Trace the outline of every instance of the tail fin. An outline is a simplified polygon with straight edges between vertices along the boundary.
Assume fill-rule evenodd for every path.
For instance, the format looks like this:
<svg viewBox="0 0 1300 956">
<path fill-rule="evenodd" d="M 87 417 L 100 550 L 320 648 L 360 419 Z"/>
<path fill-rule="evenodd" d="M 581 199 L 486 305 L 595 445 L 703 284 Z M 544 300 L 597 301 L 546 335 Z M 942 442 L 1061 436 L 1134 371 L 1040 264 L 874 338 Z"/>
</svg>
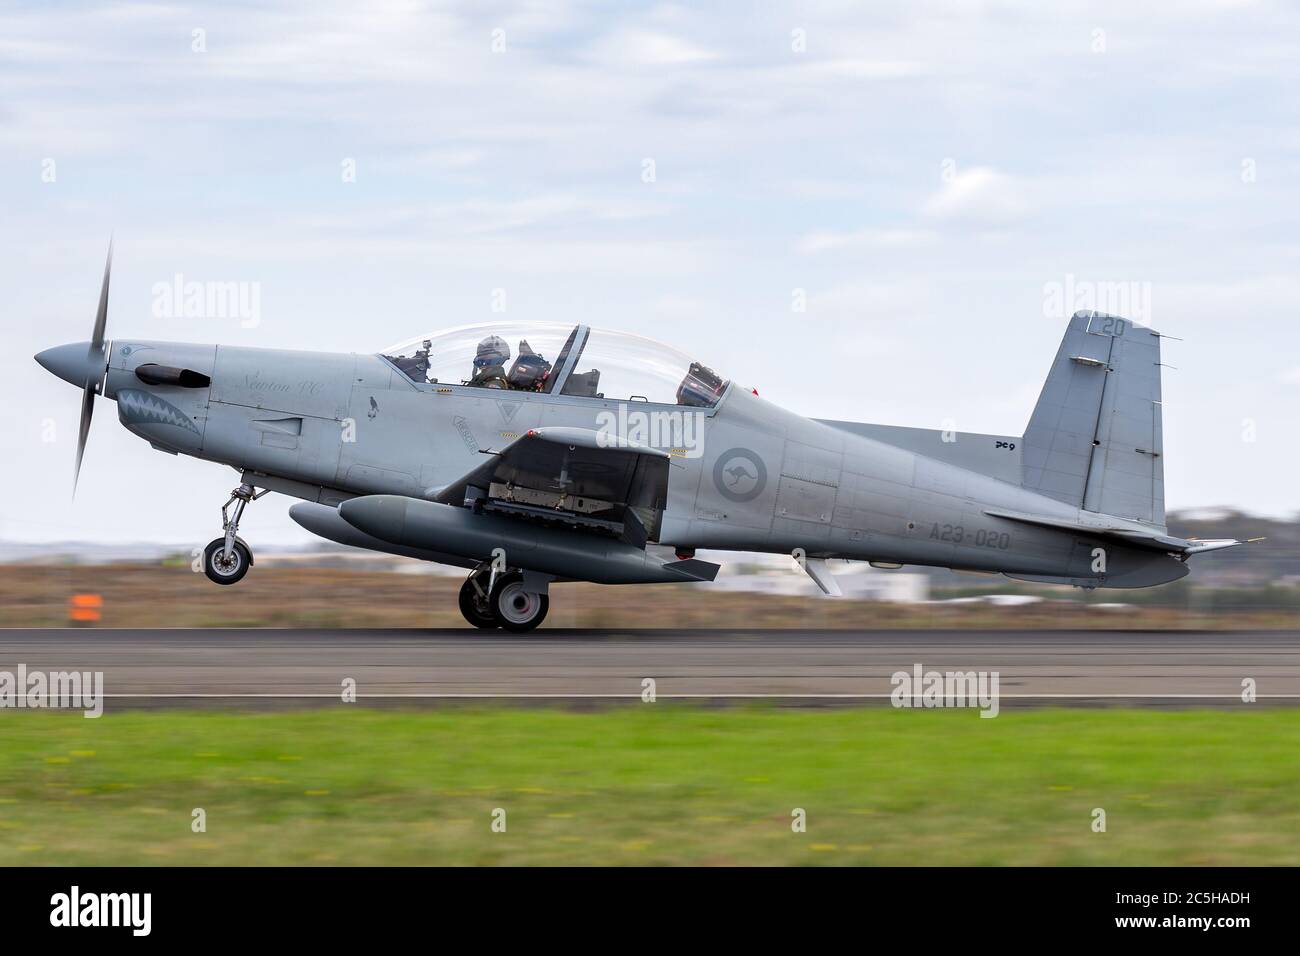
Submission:
<svg viewBox="0 0 1300 956">
<path fill-rule="evenodd" d="M 1073 315 L 1022 439 L 1023 487 L 1083 509 L 1165 527 L 1159 333 L 1120 317 L 1085 311 Z"/>
</svg>

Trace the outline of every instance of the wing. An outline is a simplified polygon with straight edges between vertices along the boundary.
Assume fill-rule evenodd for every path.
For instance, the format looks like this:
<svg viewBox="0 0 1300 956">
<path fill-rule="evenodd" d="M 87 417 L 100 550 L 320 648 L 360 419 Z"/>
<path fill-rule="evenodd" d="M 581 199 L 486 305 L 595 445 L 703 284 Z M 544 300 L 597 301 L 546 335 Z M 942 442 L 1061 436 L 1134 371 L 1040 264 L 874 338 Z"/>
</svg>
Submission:
<svg viewBox="0 0 1300 956">
<path fill-rule="evenodd" d="M 669 460 L 666 452 L 624 441 L 589 429 L 557 427 L 532 429 L 499 452 L 486 452 L 483 464 L 438 491 L 434 500 L 612 535 L 638 547 L 658 538 L 667 492 Z"/>
</svg>

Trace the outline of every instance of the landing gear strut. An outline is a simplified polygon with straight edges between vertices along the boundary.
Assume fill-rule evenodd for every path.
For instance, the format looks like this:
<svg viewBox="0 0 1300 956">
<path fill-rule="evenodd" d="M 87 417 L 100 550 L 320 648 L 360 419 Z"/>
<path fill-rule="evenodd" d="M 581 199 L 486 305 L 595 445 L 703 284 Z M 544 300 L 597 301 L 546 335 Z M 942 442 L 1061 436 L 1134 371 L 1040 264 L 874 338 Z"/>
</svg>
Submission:
<svg viewBox="0 0 1300 956">
<path fill-rule="evenodd" d="M 485 563 L 473 571 L 462 586 L 459 597 L 459 605 L 463 616 L 473 627 L 485 629 L 501 628 L 514 632 L 529 632 L 543 622 L 549 607 L 549 596 L 543 591 L 535 590 L 536 585 L 526 581 L 524 574 L 517 570 L 494 571 L 490 563 Z"/>
<path fill-rule="evenodd" d="M 220 585 L 231 585 L 241 580 L 253 562 L 252 552 L 244 542 L 237 537 L 239 523 L 247 504 L 266 494 L 269 488 L 259 492 L 251 485 L 243 483 L 231 492 L 231 497 L 222 507 L 222 517 L 223 537 L 215 539 L 207 545 L 204 551 L 204 572 L 209 579 Z M 233 516 L 229 513 L 231 504 L 235 504 Z"/>
</svg>

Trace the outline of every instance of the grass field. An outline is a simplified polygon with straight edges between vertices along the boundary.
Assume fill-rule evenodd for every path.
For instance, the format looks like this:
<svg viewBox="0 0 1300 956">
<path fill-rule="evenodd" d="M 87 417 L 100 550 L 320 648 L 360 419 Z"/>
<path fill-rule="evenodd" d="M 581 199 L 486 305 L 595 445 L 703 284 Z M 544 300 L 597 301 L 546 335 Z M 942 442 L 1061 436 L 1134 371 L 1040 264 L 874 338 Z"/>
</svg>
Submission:
<svg viewBox="0 0 1300 956">
<path fill-rule="evenodd" d="M 587 713 L 548 709 L 377 711 L 349 707 L 280 713 L 140 711 L 90 720 L 68 713 L 0 713 L 0 864 L 1246 864 L 1300 864 L 1300 711 L 1012 710 L 991 721 L 968 711 L 701 709 L 659 703 Z M 791 832 L 792 809 L 806 810 L 807 833 Z M 1092 810 L 1107 813 L 1107 833 L 1092 832 Z M 206 812 L 206 834 L 191 830 L 193 808 Z M 505 809 L 506 832 L 491 832 L 493 809 Z"/>
</svg>

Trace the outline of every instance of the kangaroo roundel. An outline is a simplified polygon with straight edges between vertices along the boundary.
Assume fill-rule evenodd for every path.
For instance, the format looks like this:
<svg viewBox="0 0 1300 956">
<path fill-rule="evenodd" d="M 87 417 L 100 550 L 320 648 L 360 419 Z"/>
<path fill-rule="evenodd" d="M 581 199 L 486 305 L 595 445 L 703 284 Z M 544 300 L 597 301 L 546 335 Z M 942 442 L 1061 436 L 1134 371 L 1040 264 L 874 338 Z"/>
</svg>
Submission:
<svg viewBox="0 0 1300 956">
<path fill-rule="evenodd" d="M 766 466 L 755 452 L 745 448 L 732 448 L 718 457 L 713 473 L 715 486 L 724 497 L 735 502 L 748 502 L 758 497 L 764 490 L 767 479 Z"/>
</svg>

